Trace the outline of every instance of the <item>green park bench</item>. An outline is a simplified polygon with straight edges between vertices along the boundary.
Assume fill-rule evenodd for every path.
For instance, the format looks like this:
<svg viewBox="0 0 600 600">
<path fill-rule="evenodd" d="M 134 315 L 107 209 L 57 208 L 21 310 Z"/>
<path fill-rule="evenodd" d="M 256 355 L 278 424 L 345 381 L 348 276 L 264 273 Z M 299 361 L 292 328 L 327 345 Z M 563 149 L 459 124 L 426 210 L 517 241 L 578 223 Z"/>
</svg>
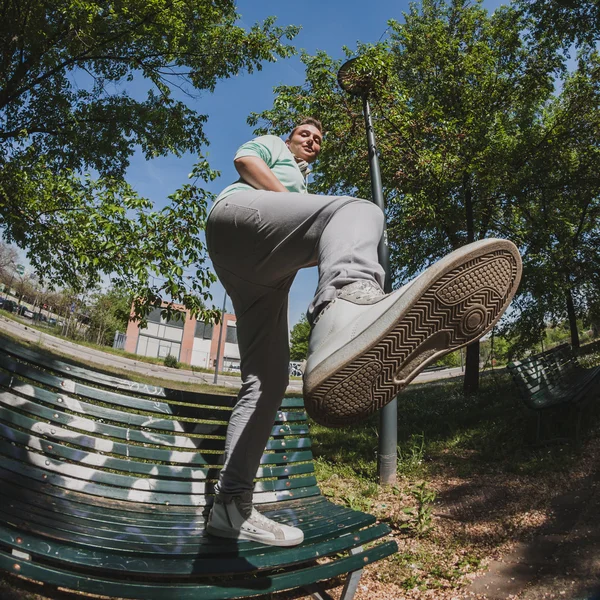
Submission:
<svg viewBox="0 0 600 600">
<path fill-rule="evenodd" d="M 51 596 L 58 588 L 111 597 L 147 600 L 202 600 L 249 597 L 290 590 L 317 598 L 329 598 L 326 588 L 344 583 L 343 599 L 353 598 L 363 568 L 398 551 L 386 524 L 377 524 L 373 516 L 331 503 L 322 496 L 316 482 L 306 414 L 300 398 L 284 399 L 257 477 L 254 499 L 260 510 L 271 517 L 303 529 L 306 539 L 299 547 L 281 548 L 213 538 L 203 532 L 223 449 L 226 424 L 236 398 L 168 389 L 130 381 L 47 358 L 43 353 L 0 340 L 0 368 L 0 571 L 45 584 L 38 592 Z"/>
<path fill-rule="evenodd" d="M 579 444 L 582 411 L 588 400 L 594 397 L 597 392 L 600 381 L 600 367 L 588 369 L 581 367 L 567 344 L 520 361 L 509 363 L 508 368 L 518 388 L 525 405 L 537 415 L 535 442 L 556 441 L 562 438 L 556 437 L 544 440 L 542 434 L 542 418 L 558 407 L 567 407 L 569 411 L 569 421 L 573 423 L 572 437 Z"/>
</svg>

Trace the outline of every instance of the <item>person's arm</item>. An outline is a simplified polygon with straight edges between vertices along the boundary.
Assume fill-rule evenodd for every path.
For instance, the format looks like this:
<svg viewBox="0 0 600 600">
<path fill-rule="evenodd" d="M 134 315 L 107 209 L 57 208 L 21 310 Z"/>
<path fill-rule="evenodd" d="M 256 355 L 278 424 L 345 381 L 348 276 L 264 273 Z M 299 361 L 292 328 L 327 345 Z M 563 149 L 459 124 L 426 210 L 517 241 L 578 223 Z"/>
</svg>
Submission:
<svg viewBox="0 0 600 600">
<path fill-rule="evenodd" d="M 234 159 L 234 165 L 243 181 L 247 183 L 256 189 L 279 192 L 286 192 L 288 191 L 273 173 L 264 160 L 256 156 L 243 156 Z"/>
</svg>

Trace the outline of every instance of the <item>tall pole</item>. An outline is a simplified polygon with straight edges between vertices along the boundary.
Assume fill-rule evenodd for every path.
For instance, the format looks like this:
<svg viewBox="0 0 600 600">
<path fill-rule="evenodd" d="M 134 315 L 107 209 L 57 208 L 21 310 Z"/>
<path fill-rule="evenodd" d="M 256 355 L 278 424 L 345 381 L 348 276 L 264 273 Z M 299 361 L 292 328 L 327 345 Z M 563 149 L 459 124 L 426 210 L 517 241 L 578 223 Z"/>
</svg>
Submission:
<svg viewBox="0 0 600 600">
<path fill-rule="evenodd" d="M 371 90 L 375 87 L 380 87 L 385 84 L 387 76 L 384 72 L 376 76 L 362 61 L 363 57 L 356 57 L 345 62 L 338 72 L 338 82 L 341 88 L 350 94 L 362 98 L 367 137 L 371 180 L 372 201 L 385 213 L 385 204 L 383 196 L 381 177 L 374 131 L 368 97 Z M 380 428 L 378 456 L 378 465 L 379 483 L 384 484 L 392 484 L 396 481 L 397 461 L 397 398 L 383 408 L 380 413 Z M 385 227 L 378 248 L 378 257 L 385 274 L 384 291 L 387 293 L 391 292 L 391 285 L 387 231 Z"/>
<path fill-rule="evenodd" d="M 383 484 L 392 484 L 396 482 L 397 468 L 397 397 L 383 408 L 380 413 L 380 428 L 378 455 L 378 470 L 379 482 Z M 385 213 L 385 204 L 383 193 L 380 169 L 374 130 L 367 92 L 363 96 L 363 110 L 367 135 L 371 180 L 372 201 Z M 385 278 L 384 291 L 388 293 L 392 292 L 389 259 L 389 251 L 387 230 L 384 226 L 384 231 L 378 247 L 378 255 L 379 261 L 384 270 Z"/>
<path fill-rule="evenodd" d="M 215 368 L 214 380 L 214 384 L 217 384 L 218 380 L 218 375 L 220 359 L 222 339 L 224 323 L 224 317 L 226 308 L 227 292 L 225 292 L 224 297 L 222 311 L 222 315 L 219 332 L 217 352 Z"/>
</svg>

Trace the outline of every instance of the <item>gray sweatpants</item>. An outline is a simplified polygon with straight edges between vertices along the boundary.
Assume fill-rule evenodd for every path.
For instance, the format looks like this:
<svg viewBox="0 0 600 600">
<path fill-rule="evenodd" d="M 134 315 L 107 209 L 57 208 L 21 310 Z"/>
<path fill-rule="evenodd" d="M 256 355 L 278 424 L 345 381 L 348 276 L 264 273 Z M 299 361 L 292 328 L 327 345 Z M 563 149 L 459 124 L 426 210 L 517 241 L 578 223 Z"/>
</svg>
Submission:
<svg viewBox="0 0 600 600">
<path fill-rule="evenodd" d="M 237 320 L 237 331 L 241 360 L 242 386 L 227 429 L 225 460 L 217 488 L 220 493 L 235 495 L 250 491 L 289 379 L 288 294 L 297 271 L 302 268 L 318 265 L 318 288 L 308 310 L 309 321 L 321 306 L 334 298 L 337 290 L 357 280 L 373 280 L 383 288 L 384 273 L 378 262 L 377 247 L 383 231 L 383 215 L 380 209 L 369 201 L 347 197 L 330 197 L 317 195 L 250 190 L 238 192 L 220 201 L 212 210 L 208 220 L 206 234 L 208 250 L 216 272 L 232 301 Z"/>
</svg>

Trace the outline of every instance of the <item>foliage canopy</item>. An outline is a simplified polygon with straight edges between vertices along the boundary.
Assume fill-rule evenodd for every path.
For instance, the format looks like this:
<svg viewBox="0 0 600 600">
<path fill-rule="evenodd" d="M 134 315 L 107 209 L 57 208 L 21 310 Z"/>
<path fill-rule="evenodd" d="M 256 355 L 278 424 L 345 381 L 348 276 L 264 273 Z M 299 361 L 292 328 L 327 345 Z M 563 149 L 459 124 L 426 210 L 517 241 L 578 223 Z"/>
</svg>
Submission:
<svg viewBox="0 0 600 600">
<path fill-rule="evenodd" d="M 103 274 L 114 274 L 113 280 L 147 305 L 163 294 L 201 314 L 207 286 L 214 278 L 207 268 L 201 235 L 209 196 L 198 184 L 216 177 L 202 156 L 192 175 L 195 180 L 173 194 L 166 209 L 155 212 L 151 201 L 139 197 L 123 179 L 130 159 L 138 148 L 146 159 L 168 154 L 200 153 L 207 142 L 203 127 L 207 117 L 191 108 L 189 100 L 204 92 L 211 92 L 220 79 L 261 68 L 261 63 L 290 55 L 294 49 L 286 42 L 298 32 L 296 27 L 279 28 L 272 17 L 246 31 L 237 24 L 236 3 L 230 0 L 133 0 L 111 3 L 89 0 L 5 0 L 0 25 L 0 228 L 5 239 L 24 248 L 40 276 L 51 283 L 82 290 L 96 284 Z"/>
</svg>

